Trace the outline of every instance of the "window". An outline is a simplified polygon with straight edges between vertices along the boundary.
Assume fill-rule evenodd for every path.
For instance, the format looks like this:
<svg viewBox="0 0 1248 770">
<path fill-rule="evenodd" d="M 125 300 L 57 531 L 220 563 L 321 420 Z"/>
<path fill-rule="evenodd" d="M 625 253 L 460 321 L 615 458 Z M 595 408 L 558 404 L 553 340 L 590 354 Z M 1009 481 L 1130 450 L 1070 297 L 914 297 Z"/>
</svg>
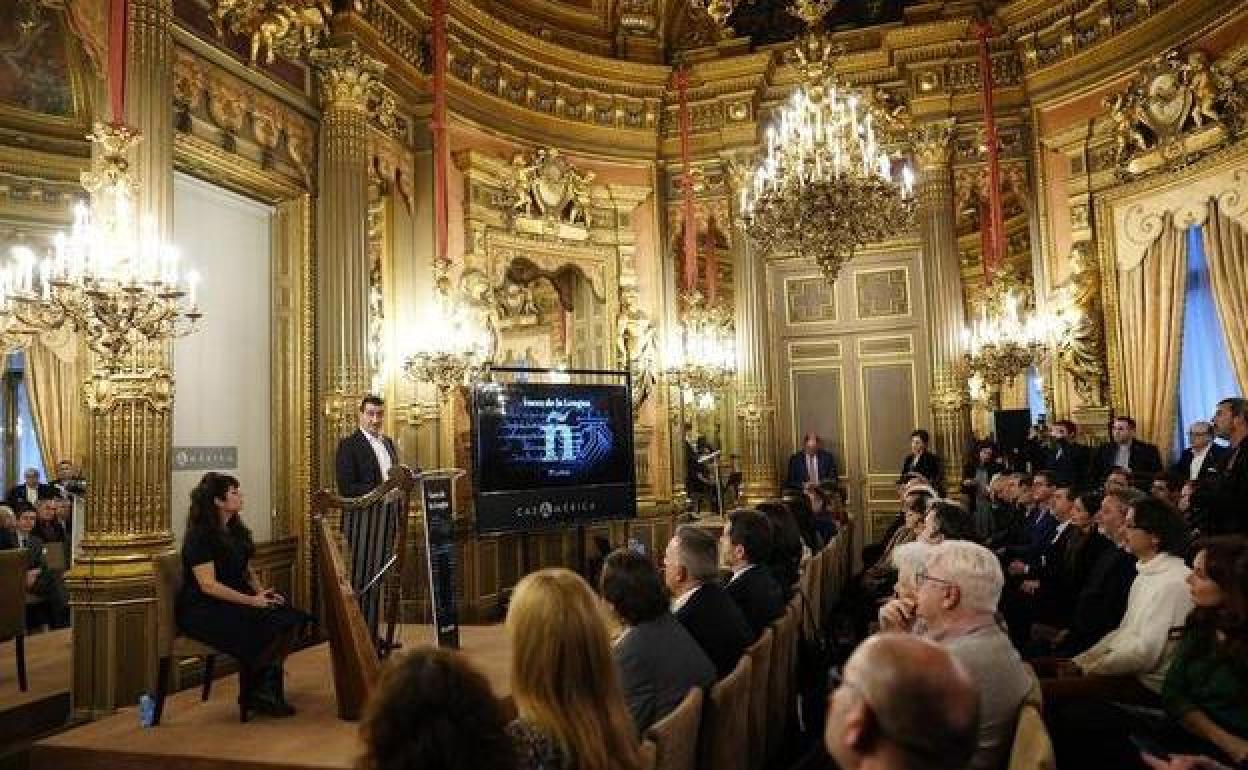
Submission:
<svg viewBox="0 0 1248 770">
<path fill-rule="evenodd" d="M 42 480 L 47 478 L 40 449 L 40 443 L 25 383 L 24 354 L 20 351 L 9 354 L 4 372 L 3 386 L 0 390 L 0 433 L 3 437 L 3 451 L 0 456 L 4 486 L 6 490 L 21 482 L 23 473 L 28 467 L 40 470 Z"/>
</svg>

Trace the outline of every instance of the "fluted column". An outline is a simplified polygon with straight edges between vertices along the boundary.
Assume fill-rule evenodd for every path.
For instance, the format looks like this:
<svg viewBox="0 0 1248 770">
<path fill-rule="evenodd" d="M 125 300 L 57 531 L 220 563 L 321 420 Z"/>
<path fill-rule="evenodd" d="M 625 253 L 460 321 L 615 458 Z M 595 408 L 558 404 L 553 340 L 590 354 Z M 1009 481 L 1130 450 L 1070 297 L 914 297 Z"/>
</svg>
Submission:
<svg viewBox="0 0 1248 770">
<path fill-rule="evenodd" d="M 333 457 L 337 440 L 355 428 L 358 403 L 369 387 L 368 340 L 368 274 L 367 227 L 369 202 L 367 134 L 370 102 L 385 67 L 353 44 L 314 51 L 311 56 L 319 78 L 323 112 L 319 141 L 317 315 L 318 388 L 323 409 L 320 436 L 321 485 L 333 485 Z"/>
<path fill-rule="evenodd" d="M 95 355 L 90 356 L 91 376 L 83 392 L 89 416 L 89 447 L 85 464 L 89 486 L 82 529 L 81 550 L 65 582 L 70 595 L 73 632 L 71 695 L 73 711 L 77 716 L 95 716 L 132 703 L 154 682 L 156 655 L 155 581 L 151 557 L 172 547 L 170 492 L 173 386 L 171 346 L 165 342 L 138 347 L 109 368 Z M 172 226 L 172 0 L 130 0 L 125 74 L 129 96 L 124 116 L 100 115 L 114 121 L 120 119 L 141 133 L 141 140 L 129 153 L 129 171 L 137 185 L 137 214 L 153 219 L 161 239 L 170 239 Z"/>
<path fill-rule="evenodd" d="M 771 379 L 771 332 L 768 322 L 768 306 L 766 294 L 765 260 L 751 251 L 747 238 L 737 237 L 733 248 L 735 315 L 737 356 L 736 410 L 738 445 L 743 475 L 742 494 L 748 504 L 777 496 L 779 490 L 776 469 L 777 450 L 775 389 Z M 731 199 L 738 201 L 740 196 L 734 194 Z M 745 175 L 739 174 L 735 177 L 744 180 Z"/>
<path fill-rule="evenodd" d="M 960 337 L 965 321 L 963 291 L 954 220 L 954 194 L 951 167 L 954 120 L 948 119 L 926 124 L 917 131 L 914 140 L 919 170 L 919 215 L 929 323 L 929 359 L 934 449 L 944 459 L 946 479 L 957 479 L 964 459 L 963 454 L 971 432 L 965 382 L 958 381 L 953 367 L 962 353 Z"/>
</svg>

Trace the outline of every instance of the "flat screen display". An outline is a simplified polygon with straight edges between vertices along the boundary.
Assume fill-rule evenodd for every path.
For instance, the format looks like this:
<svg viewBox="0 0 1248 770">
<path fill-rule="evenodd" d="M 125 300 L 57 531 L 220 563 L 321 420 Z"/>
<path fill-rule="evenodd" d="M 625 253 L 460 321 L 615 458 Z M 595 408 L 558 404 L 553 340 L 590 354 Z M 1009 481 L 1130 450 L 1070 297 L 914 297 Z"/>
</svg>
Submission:
<svg viewBox="0 0 1248 770">
<path fill-rule="evenodd" d="M 578 521 L 632 517 L 636 512 L 631 400 L 627 386 L 606 384 L 482 383 L 474 388 L 474 466 L 477 526 L 482 532 L 550 528 Z"/>
</svg>

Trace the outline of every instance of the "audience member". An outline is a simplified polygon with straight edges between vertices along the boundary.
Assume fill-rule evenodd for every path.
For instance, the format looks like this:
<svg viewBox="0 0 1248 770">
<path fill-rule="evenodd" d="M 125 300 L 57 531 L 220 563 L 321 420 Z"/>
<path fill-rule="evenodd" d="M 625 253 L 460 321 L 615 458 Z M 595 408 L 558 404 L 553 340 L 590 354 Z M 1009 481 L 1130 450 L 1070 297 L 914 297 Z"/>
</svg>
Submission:
<svg viewBox="0 0 1248 770">
<path fill-rule="evenodd" d="M 36 468 L 32 467 L 25 470 L 23 476 L 23 483 L 12 487 L 7 494 L 6 501 L 8 505 L 16 510 L 17 503 L 23 502 L 31 506 L 36 506 L 39 500 L 57 495 L 57 490 L 52 486 L 41 481 L 41 472 Z"/>
<path fill-rule="evenodd" d="M 61 498 L 53 496 L 40 499 L 36 505 L 36 522 L 34 533 L 43 543 L 58 543 L 63 548 L 68 549 L 68 542 L 69 538 L 61 516 L 60 506 Z"/>
<path fill-rule="evenodd" d="M 729 513 L 723 532 L 722 544 L 732 573 L 724 589 L 741 609 L 753 632 L 752 640 L 784 612 L 784 591 L 766 565 L 772 546 L 771 526 L 764 515 L 752 509 L 739 509 Z"/>
<path fill-rule="evenodd" d="M 759 505 L 756 510 L 764 516 L 769 526 L 771 545 L 765 552 L 768 554 L 760 564 L 765 566 L 781 589 L 781 599 L 787 601 L 793 594 L 795 585 L 800 575 L 800 567 L 804 553 L 804 543 L 796 518 L 785 503 L 780 501 L 770 501 Z"/>
<path fill-rule="evenodd" d="M 922 624 L 916 623 L 915 611 L 917 599 L 917 576 L 924 571 L 928 555 L 932 546 L 922 542 L 911 542 L 899 546 L 892 554 L 892 561 L 896 574 L 893 597 L 878 608 L 878 620 L 881 631 L 907 631 L 918 633 L 923 631 Z"/>
<path fill-rule="evenodd" d="M 1181 452 L 1179 459 L 1171 469 L 1172 475 L 1182 481 L 1199 479 L 1203 476 L 1216 474 L 1218 463 L 1228 450 L 1214 442 L 1213 426 L 1209 422 L 1198 421 L 1189 426 L 1188 435 L 1190 445 Z"/>
<path fill-rule="evenodd" d="M 920 474 L 938 493 L 943 493 L 943 468 L 941 459 L 929 450 L 930 440 L 930 435 L 926 429 L 917 429 L 911 432 L 910 443 L 910 451 L 903 460 L 901 471 L 901 477 L 905 477 L 912 472 Z"/>
<path fill-rule="evenodd" d="M 52 484 L 59 496 L 68 499 L 85 496 L 86 492 L 86 481 L 72 462 L 66 458 L 57 462 L 56 471 L 56 479 Z"/>
<path fill-rule="evenodd" d="M 817 434 L 810 432 L 803 435 L 803 449 L 790 456 L 784 487 L 800 490 L 818 486 L 825 481 L 836 481 L 838 477 L 837 466 L 833 454 L 822 447 L 821 439 Z"/>
<path fill-rule="evenodd" d="M 1173 507 L 1177 505 L 1179 494 L 1184 482 L 1181 478 L 1173 474 L 1166 472 L 1153 479 L 1150 485 L 1149 492 L 1152 496 L 1164 502 Z"/>
<path fill-rule="evenodd" d="M 610 649 L 606 626 L 592 590 L 581 577 L 566 569 L 552 567 L 529 574 L 516 585 L 505 623 L 511 643 L 511 675 L 512 693 L 518 716 L 507 728 L 516 743 L 520 770 L 637 770 L 641 767 L 636 730 L 628 711 Z"/>
<path fill-rule="evenodd" d="M 991 480 L 1005 470 L 1004 465 L 998 461 L 996 446 L 989 442 L 983 442 L 977 447 L 975 460 L 967 464 L 963 469 L 962 491 L 970 503 L 969 509 L 973 512 L 977 531 L 986 536 L 993 532 L 993 503 L 990 491 Z"/>
<path fill-rule="evenodd" d="M 741 610 L 719 584 L 717 541 L 714 535 L 696 526 L 680 526 L 667 545 L 663 561 L 664 581 L 672 598 L 671 609 L 676 618 L 700 646 L 714 665 L 718 676 L 722 677 L 733 670 L 743 652 L 754 639 L 748 622 Z"/>
<path fill-rule="evenodd" d="M 934 546 L 946 540 L 960 540 L 977 541 L 979 538 L 970 515 L 958 503 L 945 499 L 936 499 L 929 503 L 920 540 Z"/>
<path fill-rule="evenodd" d="M 1031 504 L 1022 521 L 1021 543 L 1004 545 L 999 552 L 1008 562 L 1008 573 L 1013 576 L 1022 576 L 1039 569 L 1042 556 L 1052 541 L 1059 523 L 1052 511 L 1053 496 L 1056 489 L 1052 472 L 1041 471 L 1033 475 L 1030 496 Z"/>
<path fill-rule="evenodd" d="M 783 499 L 783 503 L 796 525 L 804 552 L 803 558 L 812 555 L 822 549 L 826 542 L 816 525 L 816 519 L 811 505 L 812 495 L 789 491 Z M 813 487 L 810 492 L 823 494 L 823 490 L 819 487 Z"/>
<path fill-rule="evenodd" d="M 70 617 L 67 594 L 63 574 L 50 568 L 45 557 L 45 545 L 34 532 L 36 521 L 36 511 L 22 500 L 19 504 L 15 534 L 15 548 L 27 550 L 26 592 L 42 600 L 42 606 L 28 607 L 28 620 L 34 620 L 31 613 L 43 613 L 49 627 L 55 629 L 69 627 Z M 28 626 L 42 625 L 42 622 L 29 622 Z"/>
<path fill-rule="evenodd" d="M 1195 502 L 1202 508 L 1208 508 L 1203 517 L 1206 521 L 1202 531 L 1210 535 L 1219 534 L 1248 533 L 1248 516 L 1245 512 L 1245 502 L 1248 498 L 1248 450 L 1244 443 L 1248 435 L 1248 398 L 1229 398 L 1219 402 L 1214 420 L 1217 435 L 1230 443 L 1230 449 L 1221 459 L 1217 467 L 1218 476 L 1210 491 L 1210 499 L 1207 506 L 1198 497 Z"/>
<path fill-rule="evenodd" d="M 1003 766 L 1013 740 L 1019 706 L 1031 686 L 1031 679 L 1006 634 L 997 621 L 996 612 L 1004 580 L 999 562 L 993 553 L 983 546 L 964 540 L 948 540 L 932 547 L 923 570 L 916 578 L 915 616 L 925 624 L 924 635 L 941 645 L 963 666 L 979 690 L 978 735 L 975 752 L 968 766 L 972 770 L 995 770 Z"/>
<path fill-rule="evenodd" d="M 1065 549 L 1073 536 L 1070 522 L 1075 504 L 1074 494 L 1069 482 L 1061 481 L 1055 488 L 1050 498 L 1051 504 L 1050 514 L 1055 522 L 1055 530 L 1043 536 L 1030 558 L 1018 558 L 1009 563 L 1006 574 L 1014 580 L 1003 596 L 1002 611 L 1006 618 L 1011 638 L 1020 650 L 1029 648 L 1033 624 L 1047 602 L 1056 600 L 1060 603 L 1070 595 L 1057 594 L 1060 579 L 1059 575 L 1065 564 Z M 1036 489 L 1041 487 L 1041 478 L 1052 472 L 1042 471 L 1037 476 Z"/>
<path fill-rule="evenodd" d="M 365 747 L 357 770 L 511 770 L 516 767 L 515 747 L 506 730 L 507 720 L 500 701 L 496 698 L 484 676 L 458 651 L 421 646 L 385 667 L 381 679 L 370 700 L 360 729 Z"/>
<path fill-rule="evenodd" d="M 1107 549 L 1121 550 L 1098 530 L 1095 519 L 1102 505 L 1102 495 L 1098 492 L 1087 492 L 1075 499 L 1070 509 L 1066 543 L 1061 552 L 1054 554 L 1047 583 L 1041 586 L 1041 598 L 1037 608 L 1037 623 L 1033 627 L 1030 649 L 1037 655 L 1055 652 L 1054 645 L 1068 637 L 1075 617 L 1076 604 L 1089 579 L 1093 567 Z M 1127 587 L 1135 574 L 1133 559 L 1122 560 Z M 1118 625 L 1122 610 L 1105 631 Z M 1121 590 L 1123 609 L 1128 588 Z M 1059 487 L 1059 496 L 1068 487 Z"/>
<path fill-rule="evenodd" d="M 872 768 L 879 770 L 961 770 L 975 753 L 979 698 L 974 682 L 961 665 L 946 651 L 929 641 L 905 634 L 881 634 L 864 641 L 847 661 L 831 695 L 824 735 L 824 745 L 841 770 Z"/>
<path fill-rule="evenodd" d="M 823 544 L 829 544 L 840 529 L 849 523 L 846 511 L 846 497 L 844 488 L 832 482 L 825 482 L 816 487 L 808 488 L 805 493 L 809 503 L 816 533 Z"/>
<path fill-rule="evenodd" d="M 1085 482 L 1090 461 L 1088 448 L 1076 441 L 1077 427 L 1071 420 L 1057 420 L 1051 428 L 1052 446 L 1046 458 L 1045 468 L 1053 472 L 1056 480 L 1068 482 L 1075 488 L 1080 488 Z"/>
<path fill-rule="evenodd" d="M 625 628 L 613 644 L 612 654 L 619 673 L 624 696 L 639 734 L 672 711 L 692 688 L 708 688 L 717 680 L 715 667 L 702 649 L 670 611 L 661 578 L 650 559 L 629 549 L 617 549 L 606 558 L 600 583 L 600 593 Z"/>
<path fill-rule="evenodd" d="M 1154 476 L 1162 472 L 1163 468 L 1159 451 L 1155 445 L 1136 439 L 1136 421 L 1130 416 L 1118 416 L 1113 421 L 1111 427 L 1111 441 L 1101 445 L 1094 460 L 1095 466 L 1094 481 L 1105 479 L 1114 468 L 1121 468 L 1129 471 L 1137 484 L 1146 487 Z"/>
</svg>

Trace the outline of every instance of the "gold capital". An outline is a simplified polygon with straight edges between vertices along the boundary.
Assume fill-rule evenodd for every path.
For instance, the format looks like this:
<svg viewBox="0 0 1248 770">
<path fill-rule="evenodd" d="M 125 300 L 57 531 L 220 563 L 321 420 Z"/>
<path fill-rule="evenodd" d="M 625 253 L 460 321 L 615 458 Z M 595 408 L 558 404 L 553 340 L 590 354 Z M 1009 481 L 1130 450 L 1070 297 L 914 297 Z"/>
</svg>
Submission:
<svg viewBox="0 0 1248 770">
<path fill-rule="evenodd" d="M 377 90 L 385 68 L 384 64 L 360 50 L 358 44 L 353 41 L 349 46 L 313 50 L 309 56 L 319 76 L 323 109 L 345 109 L 366 111 Z"/>
<path fill-rule="evenodd" d="M 946 118 L 921 125 L 911 133 L 911 141 L 921 171 L 944 169 L 951 160 L 955 127 L 955 118 Z"/>
</svg>

